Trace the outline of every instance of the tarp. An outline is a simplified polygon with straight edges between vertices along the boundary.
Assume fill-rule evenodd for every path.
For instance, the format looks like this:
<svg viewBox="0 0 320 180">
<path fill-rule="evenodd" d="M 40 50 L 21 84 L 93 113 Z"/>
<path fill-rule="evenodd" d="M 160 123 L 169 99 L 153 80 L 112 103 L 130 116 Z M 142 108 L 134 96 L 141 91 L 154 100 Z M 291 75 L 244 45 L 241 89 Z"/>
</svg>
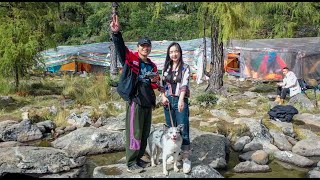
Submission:
<svg viewBox="0 0 320 180">
<path fill-rule="evenodd" d="M 240 77 L 262 80 L 278 80 L 282 79 L 282 68 L 287 67 L 295 73 L 298 78 L 304 79 L 311 84 L 315 84 L 320 81 L 320 37 L 309 37 L 305 38 L 289 38 L 267 39 L 241 40 L 232 40 L 229 45 L 224 49 L 226 49 L 225 53 L 234 52 L 240 53 L 239 57 L 240 65 Z"/>
<path fill-rule="evenodd" d="M 93 65 L 106 67 L 110 67 L 110 56 L 107 55 L 110 53 L 109 45 L 110 47 L 110 42 L 105 42 L 101 43 L 97 43 L 81 45 L 71 46 L 59 46 L 55 49 L 51 49 L 43 51 L 41 53 L 45 63 L 45 67 L 48 71 L 55 72 L 60 70 L 61 65 L 73 62 L 81 62 Z M 203 38 L 198 38 L 200 39 L 196 39 L 185 41 L 176 41 L 180 44 L 183 51 L 183 61 L 190 65 L 192 72 L 196 72 L 197 69 L 195 61 L 197 61 L 199 55 L 195 55 L 193 52 L 203 44 Z M 167 48 L 172 41 L 167 41 L 152 41 L 152 50 L 149 56 L 151 60 L 155 63 L 160 71 L 162 70 L 166 58 Z M 137 51 L 137 42 L 125 42 L 126 46 L 133 51 Z M 210 49 L 208 46 L 207 51 L 207 57 L 210 57 Z M 119 63 L 117 67 L 122 67 Z"/>
</svg>

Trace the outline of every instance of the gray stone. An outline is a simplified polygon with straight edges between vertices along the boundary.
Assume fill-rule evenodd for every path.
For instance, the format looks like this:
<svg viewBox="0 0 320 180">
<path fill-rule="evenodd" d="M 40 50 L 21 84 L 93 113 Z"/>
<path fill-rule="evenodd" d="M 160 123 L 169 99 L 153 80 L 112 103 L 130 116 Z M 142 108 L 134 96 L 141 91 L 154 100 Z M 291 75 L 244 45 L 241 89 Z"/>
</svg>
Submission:
<svg viewBox="0 0 320 180">
<path fill-rule="evenodd" d="M 66 151 L 71 157 L 75 157 L 92 154 L 97 154 L 110 152 L 117 151 L 124 151 L 125 149 L 124 145 L 125 143 L 124 130 L 123 132 L 119 131 L 108 131 L 100 128 L 88 127 L 83 127 L 75 130 L 65 135 L 60 137 L 52 142 L 51 141 L 51 145 L 55 148 L 62 149 Z"/>
<path fill-rule="evenodd" d="M 0 155 L 0 176 L 5 173 L 40 174 L 46 174 L 57 173 L 70 170 L 77 167 L 84 165 L 86 159 L 85 157 L 71 158 L 67 156 L 65 152 L 54 148 L 48 147 L 18 146 L 20 147 L 13 147 L 1 148 Z"/>
<path fill-rule="evenodd" d="M 238 139 L 237 140 L 233 145 L 234 146 L 232 146 L 235 151 L 242 151 L 245 145 L 249 143 L 251 140 L 249 136 L 244 136 L 242 137 L 241 137 Z"/>
<path fill-rule="evenodd" d="M 273 129 L 269 130 L 269 131 L 272 136 L 274 140 L 274 145 L 276 145 L 280 150 L 291 151 L 292 147 L 292 146 L 289 142 L 285 136 L 282 132 L 279 132 Z"/>
<path fill-rule="evenodd" d="M 293 164 L 300 167 L 307 167 L 315 165 L 315 162 L 307 158 L 291 152 L 289 151 L 277 151 L 275 152 L 274 153 L 274 157 L 279 160 L 284 162 Z"/>
<path fill-rule="evenodd" d="M 271 171 L 270 167 L 267 165 L 259 165 L 252 161 L 245 161 L 247 162 L 242 162 L 236 165 L 233 169 L 235 172 L 240 173 L 246 173 L 263 172 L 267 172 Z"/>
<path fill-rule="evenodd" d="M 320 139 L 318 138 L 310 138 L 306 139 L 299 141 L 293 146 L 292 151 L 292 152 L 302 156 L 320 156 Z"/>
</svg>

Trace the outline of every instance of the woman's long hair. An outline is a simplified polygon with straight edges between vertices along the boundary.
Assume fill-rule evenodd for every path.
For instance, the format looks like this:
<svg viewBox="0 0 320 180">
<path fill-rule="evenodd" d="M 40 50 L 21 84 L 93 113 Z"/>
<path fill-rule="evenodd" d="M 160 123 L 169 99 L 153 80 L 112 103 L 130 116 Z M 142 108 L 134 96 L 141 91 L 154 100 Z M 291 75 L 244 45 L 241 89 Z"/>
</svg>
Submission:
<svg viewBox="0 0 320 180">
<path fill-rule="evenodd" d="M 182 50 L 180 44 L 176 42 L 172 42 L 168 47 L 167 49 L 167 53 L 165 62 L 163 70 L 165 72 L 167 71 L 170 66 L 171 70 L 170 68 L 168 72 L 170 72 L 172 71 L 172 68 L 173 62 L 170 57 L 170 52 L 169 54 L 170 49 L 172 46 L 176 46 L 180 53 L 180 58 L 178 64 L 179 68 L 178 69 L 178 74 L 176 78 L 176 82 L 181 82 L 182 76 L 182 68 L 184 64 L 182 56 Z M 165 77 L 165 81 L 167 81 L 172 82 L 173 76 L 172 76 L 173 74 L 172 73 L 168 73 L 167 77 L 166 75 Z"/>
</svg>

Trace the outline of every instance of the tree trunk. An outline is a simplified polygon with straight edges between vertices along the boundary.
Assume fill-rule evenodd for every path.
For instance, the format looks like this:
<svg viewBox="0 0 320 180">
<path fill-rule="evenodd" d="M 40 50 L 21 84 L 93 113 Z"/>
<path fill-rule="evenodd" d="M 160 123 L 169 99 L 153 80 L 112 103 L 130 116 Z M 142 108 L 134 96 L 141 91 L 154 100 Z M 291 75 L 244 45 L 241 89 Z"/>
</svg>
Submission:
<svg viewBox="0 0 320 180">
<path fill-rule="evenodd" d="M 19 74 L 18 65 L 16 61 L 15 64 L 14 70 L 15 76 L 15 91 L 18 91 L 19 83 Z"/>
<path fill-rule="evenodd" d="M 110 75 L 111 79 L 115 80 L 114 79 L 118 76 L 116 75 L 120 72 L 119 71 L 117 63 L 118 56 L 115 50 L 115 47 L 112 41 L 111 42 L 111 43 L 109 47 L 110 51 L 110 60 L 111 58 L 110 67 Z M 112 12 L 111 19 L 113 14 L 118 15 L 118 13 L 117 9 L 119 5 L 117 2 L 112 2 Z M 109 30 L 110 35 L 110 39 L 112 38 L 111 31 Z"/>
<path fill-rule="evenodd" d="M 81 14 L 82 24 L 84 25 L 86 20 L 85 13 L 85 2 L 80 2 L 80 3 L 82 9 Z"/>
<path fill-rule="evenodd" d="M 118 71 L 117 60 L 117 55 L 115 49 L 115 47 L 112 41 L 109 47 L 110 49 L 110 60 L 111 58 L 110 67 L 110 76 L 113 78 L 118 74 L 119 70 Z"/>
<path fill-rule="evenodd" d="M 211 61 L 210 74 L 209 79 L 208 86 L 205 91 L 208 92 L 218 92 L 221 88 L 223 85 L 223 76 L 224 72 L 223 63 L 223 45 L 222 40 L 221 38 L 219 42 L 219 23 L 217 20 L 213 19 L 211 25 Z"/>
</svg>

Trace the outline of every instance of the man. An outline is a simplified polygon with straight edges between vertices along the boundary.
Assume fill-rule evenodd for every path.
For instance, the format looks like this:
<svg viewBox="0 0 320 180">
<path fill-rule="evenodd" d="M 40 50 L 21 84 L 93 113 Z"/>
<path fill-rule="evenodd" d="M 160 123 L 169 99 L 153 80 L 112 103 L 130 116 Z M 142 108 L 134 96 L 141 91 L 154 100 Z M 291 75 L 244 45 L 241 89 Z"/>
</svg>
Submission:
<svg viewBox="0 0 320 180">
<path fill-rule="evenodd" d="M 118 16 L 114 14 L 110 26 L 112 33 L 112 39 L 114 43 L 116 51 L 119 56 L 119 61 L 121 62 L 123 69 L 117 89 L 120 96 L 127 101 L 126 126 L 126 156 L 127 172 L 140 173 L 147 164 L 140 158 L 144 155 L 148 137 L 150 132 L 151 124 L 152 110 L 155 105 L 156 97 L 153 89 L 158 89 L 158 84 L 160 77 L 156 66 L 148 57 L 152 48 L 150 39 L 146 38 L 140 38 L 137 45 L 139 51 L 134 53 L 125 46 L 120 30 L 120 25 L 118 20 Z"/>
<path fill-rule="evenodd" d="M 279 105 L 281 105 L 283 104 L 287 94 L 289 94 L 291 98 L 292 97 L 297 94 L 301 93 L 301 88 L 299 84 L 298 80 L 295 74 L 286 67 L 285 66 L 282 70 L 283 73 L 285 77 L 284 76 L 283 82 L 279 83 L 276 84 L 278 85 L 277 92 L 277 96 L 275 101 L 279 103 Z"/>
</svg>

